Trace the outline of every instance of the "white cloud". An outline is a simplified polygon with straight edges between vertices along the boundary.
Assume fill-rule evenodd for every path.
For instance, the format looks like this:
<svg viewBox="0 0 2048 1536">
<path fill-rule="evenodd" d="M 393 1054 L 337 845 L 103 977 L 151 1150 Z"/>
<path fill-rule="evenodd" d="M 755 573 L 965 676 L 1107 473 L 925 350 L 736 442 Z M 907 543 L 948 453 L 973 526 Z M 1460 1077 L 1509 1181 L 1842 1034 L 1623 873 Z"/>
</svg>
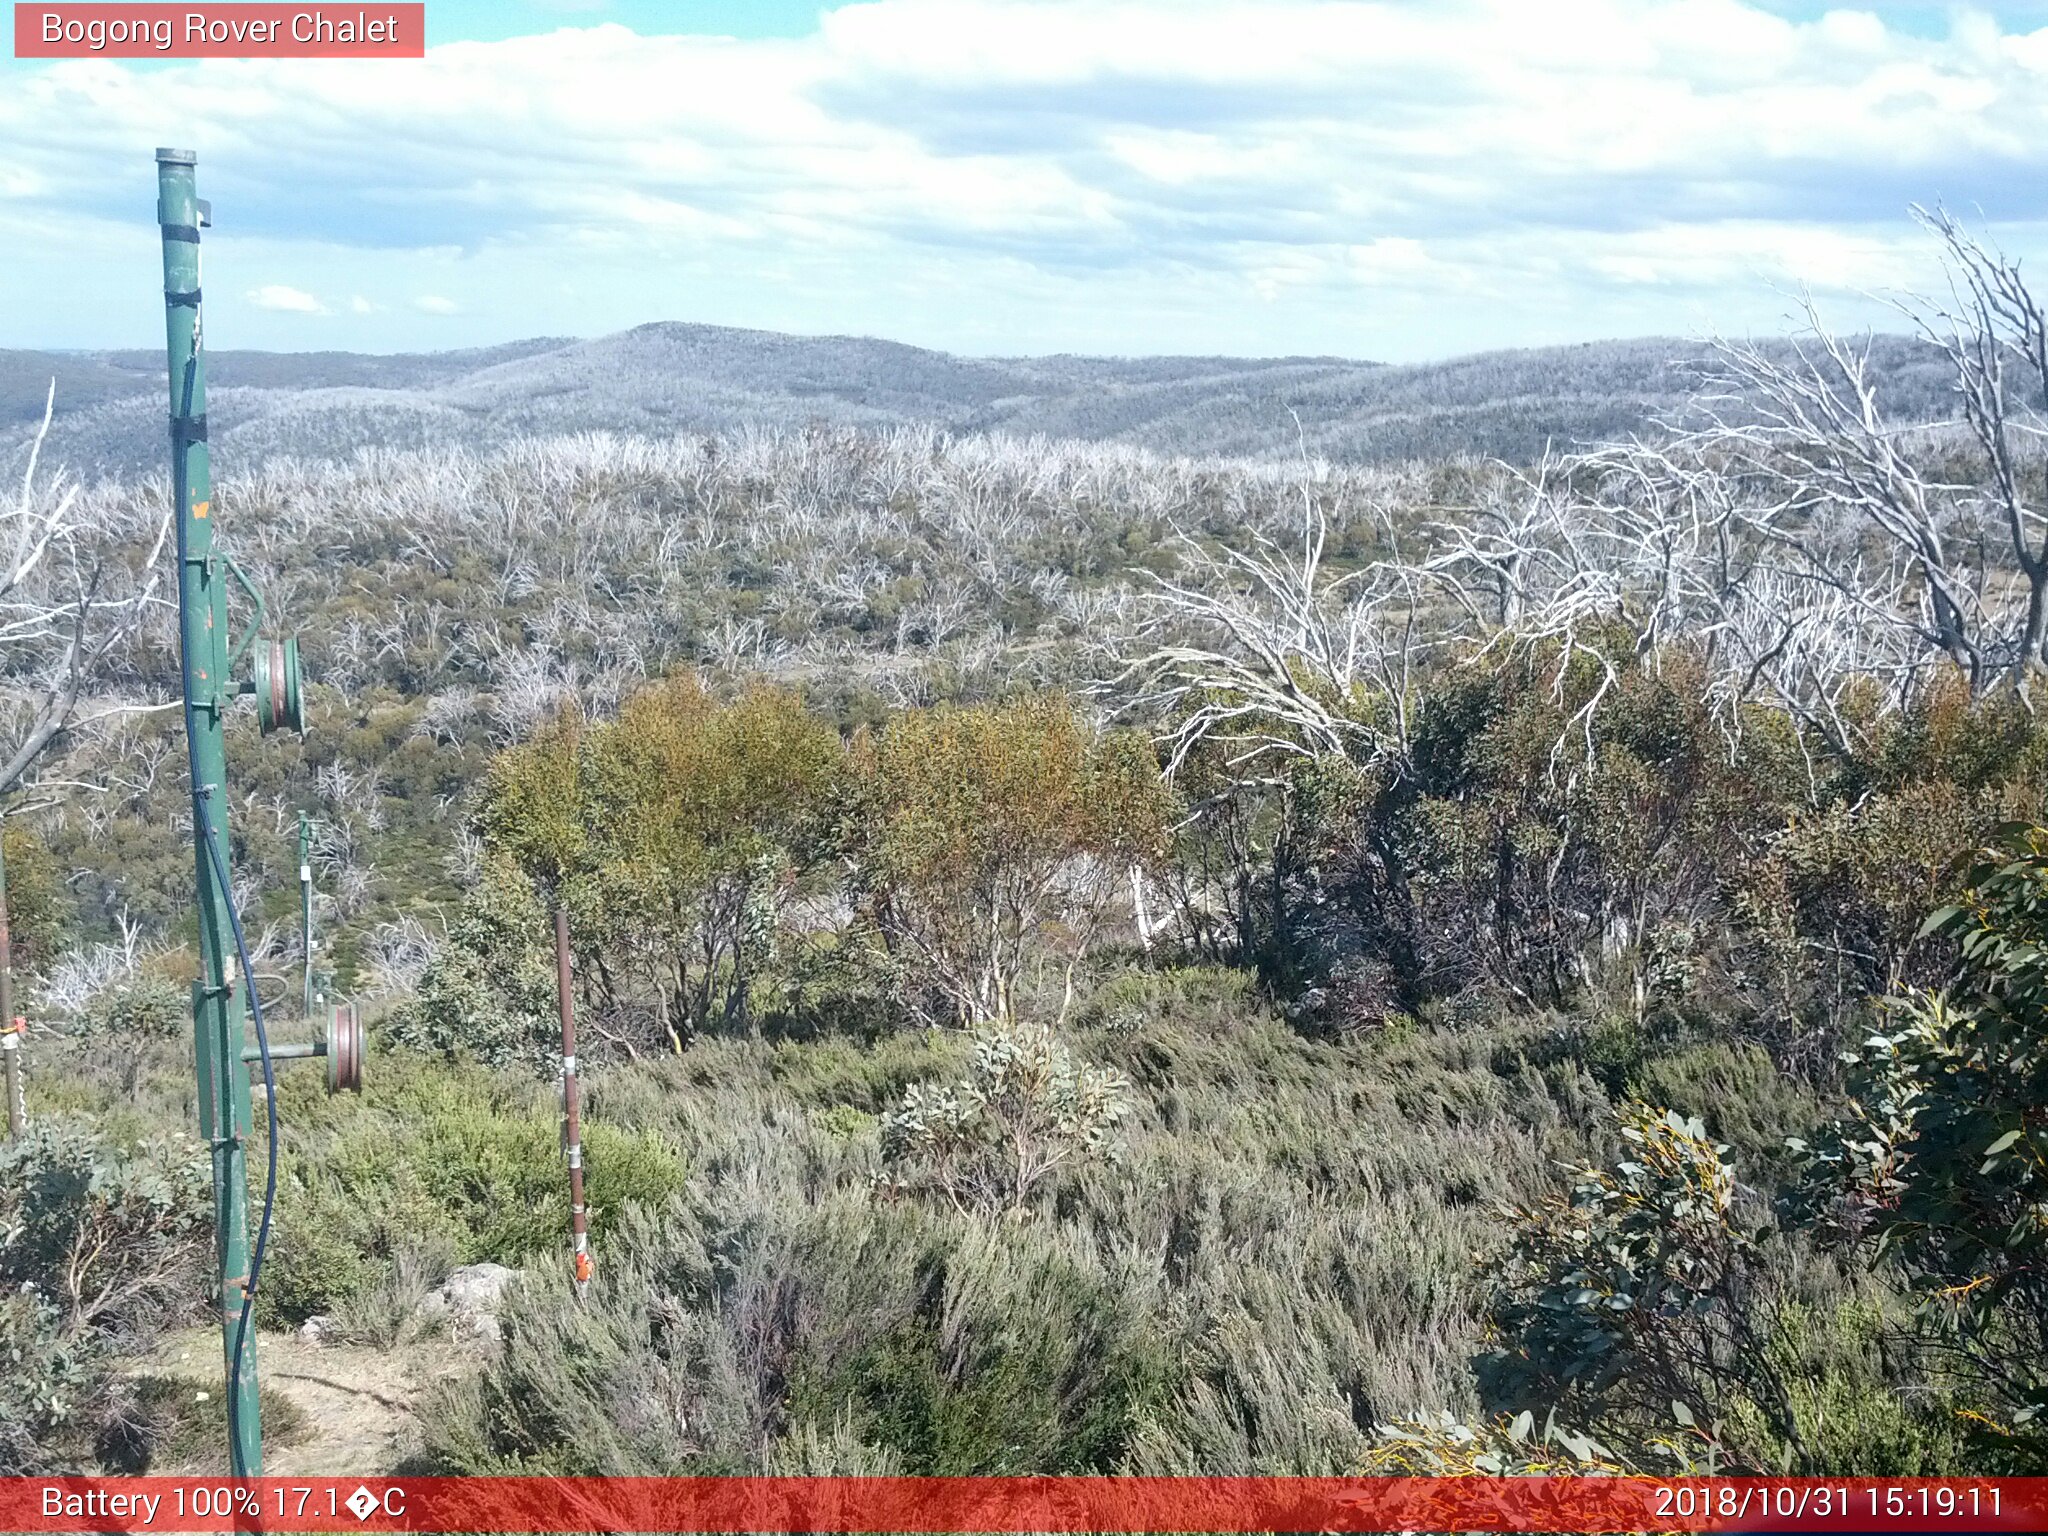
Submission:
<svg viewBox="0 0 2048 1536">
<path fill-rule="evenodd" d="M 350 303 L 350 312 L 356 315 L 368 315 L 376 312 L 377 306 L 364 296 L 359 294 L 352 296 Z"/>
<path fill-rule="evenodd" d="M 413 302 L 413 307 L 420 312 L 432 315 L 447 316 L 459 313 L 459 306 L 453 301 L 445 297 L 430 294 L 417 296 Z"/>
<path fill-rule="evenodd" d="M 249 301 L 259 309 L 276 312 L 324 315 L 331 313 L 327 306 L 313 295 L 296 288 L 279 284 L 258 287 L 247 295 Z"/>
<path fill-rule="evenodd" d="M 743 323 L 825 308 L 832 329 L 871 329 L 899 284 L 928 293 L 914 339 L 957 345 L 1007 323 L 1009 350 L 1091 344 L 1063 327 L 1135 304 L 1159 347 L 1208 348 L 1232 333 L 1216 296 L 1263 296 L 1276 351 L 1317 341 L 1281 331 L 1294 311 L 1349 315 L 1369 353 L 1440 351 L 1447 304 L 1474 305 L 1458 321 L 1524 340 L 1534 315 L 1581 312 L 1584 335 L 1649 316 L 1750 303 L 1761 272 L 1843 289 L 1916 280 L 1926 268 L 1905 204 L 1944 196 L 2023 245 L 2048 219 L 2048 36 L 1961 11 L 1946 36 L 1913 36 L 1868 5 L 1795 22 L 1745 0 L 869 0 L 827 12 L 810 38 L 642 37 L 614 24 L 441 48 L 401 69 L 308 61 L 208 61 L 138 72 L 110 60 L 23 67 L 0 98 L 0 138 L 12 151 L 0 204 L 21 205 L 44 236 L 35 256 L 59 274 L 80 219 L 124 198 L 113 172 L 135 145 L 190 134 L 227 243 L 260 224 L 300 270 L 346 293 L 355 282 L 450 287 L 478 336 L 611 328 L 674 311 Z M 538 289 L 511 281 L 534 249 L 574 254 L 577 304 L 537 315 Z M 1025 292 L 1061 296 L 1042 314 L 1019 306 Z M 318 174 L 320 205 L 297 195 Z"/>
<path fill-rule="evenodd" d="M 1372 283 L 1412 280 L 1430 273 L 1435 265 L 1424 243 L 1411 239 L 1389 236 L 1351 247 L 1347 253 L 1350 268 L 1360 281 Z"/>
</svg>

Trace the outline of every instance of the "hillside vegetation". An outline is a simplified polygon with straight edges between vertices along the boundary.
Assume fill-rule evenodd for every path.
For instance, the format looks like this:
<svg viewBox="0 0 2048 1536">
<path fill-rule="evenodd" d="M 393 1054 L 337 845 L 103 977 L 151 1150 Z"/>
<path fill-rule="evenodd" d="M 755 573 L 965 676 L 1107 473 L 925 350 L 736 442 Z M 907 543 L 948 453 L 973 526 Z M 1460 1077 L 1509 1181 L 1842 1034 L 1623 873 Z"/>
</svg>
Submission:
<svg viewBox="0 0 2048 1536">
<path fill-rule="evenodd" d="M 1492 353 L 1423 365 L 1387 365 L 1334 358 L 967 358 L 860 337 L 805 337 L 665 322 L 593 340 L 535 340 L 470 351 L 405 355 L 214 353 L 209 360 L 212 439 L 223 460 L 258 463 L 280 456 L 345 460 L 362 449 L 480 449 L 538 436 L 599 430 L 643 436 L 756 428 L 935 426 L 943 430 L 1119 443 L 1169 454 L 1288 455 L 1302 448 L 1344 462 L 1389 463 L 1469 454 L 1529 463 L 1546 450 L 1623 437 L 1682 407 L 1701 378 L 1709 350 L 1695 343 L 1657 338 Z M 162 357 L 144 350 L 64 355 L 0 351 L 0 445 L 32 422 L 53 376 L 68 410 L 52 438 L 57 453 L 84 476 L 145 474 L 161 464 Z M 1953 411 L 1939 357 L 1908 337 L 1878 338 L 1874 355 L 1890 409 L 1901 419 L 1945 419 Z"/>
<path fill-rule="evenodd" d="M 867 425 L 540 437 L 313 460 L 220 457 L 223 536 L 303 633 L 311 684 L 304 740 L 230 731 L 237 888 L 280 1034 L 292 1028 L 297 812 L 313 813 L 322 983 L 373 1006 L 376 1045 L 363 1098 L 326 1099 L 313 1072 L 282 1078 L 279 1206 L 261 1318 L 402 1352 L 435 1324 L 418 1303 L 459 1264 L 518 1265 L 501 1331 L 424 1404 L 417 1468 L 458 1472 L 1312 1472 L 1551 1468 L 1905 1474 L 2040 1470 L 2048 1079 L 2048 735 L 2036 713 L 2048 638 L 2039 311 L 1991 307 L 1972 347 L 1923 340 L 1971 408 L 1940 431 L 1893 420 L 1884 358 L 1844 346 L 1723 348 L 1683 428 L 1527 463 L 1171 456 L 1135 446 Z M 122 1364 L 201 1304 L 208 1204 L 189 1135 L 190 814 L 174 718 L 144 710 L 170 670 L 162 605 L 135 601 L 93 656 L 89 705 L 21 780 L 4 829 L 31 1032 L 31 1141 L 7 1151 L 0 1187 L 0 1471 L 149 1463 L 193 1427 Z M 566 1264 L 551 917 L 571 929 L 596 1280 L 579 1301 Z M 80 550 L 123 551 L 161 522 L 160 483 L 71 485 Z M 10 698 L 29 701 L 70 650 L 60 631 L 8 651 Z M 1938 223 L 1961 278 L 2025 291 L 2014 270 Z M 492 362 L 450 388 L 505 370 L 573 365 L 575 346 Z"/>
</svg>

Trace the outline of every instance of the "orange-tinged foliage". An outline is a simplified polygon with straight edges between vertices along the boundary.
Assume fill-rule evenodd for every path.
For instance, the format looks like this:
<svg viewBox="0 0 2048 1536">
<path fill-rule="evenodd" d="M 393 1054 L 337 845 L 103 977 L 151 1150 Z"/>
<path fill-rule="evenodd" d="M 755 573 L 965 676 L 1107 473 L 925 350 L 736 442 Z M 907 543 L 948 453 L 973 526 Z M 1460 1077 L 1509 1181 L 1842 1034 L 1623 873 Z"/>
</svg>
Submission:
<svg viewBox="0 0 2048 1536">
<path fill-rule="evenodd" d="M 1071 963 L 1090 945 L 1112 892 L 1127 880 L 1131 866 L 1154 866 L 1164 855 L 1172 803 L 1148 744 L 1131 732 L 1092 737 L 1064 700 L 1042 696 L 1010 704 L 938 709 L 900 715 L 881 733 L 857 738 L 852 753 L 857 788 L 851 814 L 868 909 L 887 939 L 913 953 L 957 1015 L 970 1020 L 1008 1016 L 1026 954 L 1041 942 Z"/>
</svg>

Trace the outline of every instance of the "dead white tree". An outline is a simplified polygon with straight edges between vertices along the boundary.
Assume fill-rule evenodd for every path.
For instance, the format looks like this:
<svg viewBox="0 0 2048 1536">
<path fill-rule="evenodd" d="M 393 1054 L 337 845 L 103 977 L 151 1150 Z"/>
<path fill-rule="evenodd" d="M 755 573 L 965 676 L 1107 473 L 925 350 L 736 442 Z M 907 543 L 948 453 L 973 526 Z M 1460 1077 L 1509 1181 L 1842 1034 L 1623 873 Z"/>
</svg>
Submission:
<svg viewBox="0 0 2048 1536">
<path fill-rule="evenodd" d="M 1486 640 L 1477 657 L 1502 647 L 1546 646 L 1562 670 L 1575 654 L 1609 666 L 1617 637 L 1653 661 L 1665 641 L 1686 641 L 1708 662 L 1708 687 L 1732 746 L 1748 700 L 1769 700 L 1845 748 L 1870 715 L 1845 707 L 1853 691 L 1887 709 L 1909 698 L 1936 665 L 1953 665 L 1977 694 L 2003 684 L 2025 689 L 2048 659 L 2048 330 L 2016 263 L 1983 245 L 1943 212 L 1914 211 L 1939 238 L 1951 283 L 1948 301 L 1905 300 L 1901 306 L 1949 366 L 1963 430 L 1893 419 L 1867 341 L 1853 344 L 1830 332 L 1809 301 L 1806 334 L 1788 344 L 1716 343 L 1717 369 L 1691 418 L 1656 437 L 1545 460 L 1459 519 L 1430 529 L 1432 553 L 1419 569 Z M 1591 751 L 1591 720 L 1604 688 L 1578 711 Z"/>
<path fill-rule="evenodd" d="M 2048 324 L 2014 261 L 1969 235 L 1945 210 L 1914 212 L 1941 242 L 1950 295 L 1944 302 L 1910 297 L 1898 305 L 1948 364 L 1967 440 L 1959 454 L 1952 436 L 1893 419 L 1883 404 L 1867 341 L 1858 345 L 1829 332 L 1810 300 L 1804 303 L 1808 332 L 1783 355 L 1746 342 L 1719 345 L 1720 385 L 1695 444 L 1756 484 L 1764 501 L 1753 524 L 1785 546 L 1808 580 L 1835 588 L 1867 621 L 1906 627 L 1930 660 L 1945 656 L 1980 694 L 2002 684 L 2023 689 L 2048 662 Z M 1866 583 L 1872 565 L 1888 575 L 1874 592 Z M 1888 576 L 1902 566 L 1907 581 L 1895 589 Z"/>
<path fill-rule="evenodd" d="M 1332 577 L 1325 564 L 1330 532 L 1328 508 L 1302 483 L 1299 544 L 1285 545 L 1254 524 L 1243 550 L 1179 533 L 1180 573 L 1153 581 L 1140 634 L 1145 648 L 1110 686 L 1130 690 L 1134 709 L 1171 723 L 1163 743 L 1169 775 L 1205 742 L 1220 746 L 1231 774 L 1248 782 L 1273 777 L 1277 763 L 1288 758 L 1345 754 L 1362 763 L 1406 756 L 1413 677 L 1423 648 L 1416 581 L 1407 567 L 1390 561 Z"/>
<path fill-rule="evenodd" d="M 14 795 L 34 782 L 48 782 L 38 771 L 50 749 L 66 732 L 113 717 L 166 706 L 104 699 L 101 666 L 138 628 L 154 602 L 171 518 L 163 514 L 146 557 L 137 565 L 129 521 L 87 497 L 78 483 L 59 473 L 38 484 L 38 473 L 54 410 L 53 379 L 40 425 L 31 441 L 19 493 L 11 502 L 0 502 L 0 800 Z"/>
<path fill-rule="evenodd" d="M 1950 302 L 1921 305 L 1918 317 L 1921 333 L 1949 361 L 1964 419 L 1982 455 L 1989 476 L 1974 489 L 1976 500 L 2002 530 L 2025 591 L 2017 632 L 2003 638 L 2011 653 L 2007 668 L 2017 681 L 2048 663 L 2048 505 L 2048 339 L 2048 318 L 2020 275 L 2020 263 L 1981 243 L 1940 207 L 1913 211 L 1942 241 L 1950 283 Z"/>
</svg>

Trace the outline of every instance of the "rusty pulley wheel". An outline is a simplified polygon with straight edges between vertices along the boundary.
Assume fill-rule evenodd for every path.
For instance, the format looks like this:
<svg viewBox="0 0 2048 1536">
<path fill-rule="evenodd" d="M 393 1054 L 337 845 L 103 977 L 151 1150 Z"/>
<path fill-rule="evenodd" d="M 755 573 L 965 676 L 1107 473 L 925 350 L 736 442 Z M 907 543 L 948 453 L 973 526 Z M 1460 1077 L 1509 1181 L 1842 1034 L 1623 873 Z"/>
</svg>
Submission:
<svg viewBox="0 0 2048 1536">
<path fill-rule="evenodd" d="M 253 686 L 261 731 L 266 735 L 280 729 L 304 731 L 304 719 L 297 635 L 290 635 L 260 642 L 255 651 L 253 667 Z"/>
<path fill-rule="evenodd" d="M 346 1091 L 360 1093 L 365 1046 L 363 1029 L 355 1005 L 335 1006 L 326 1041 L 327 1086 L 330 1094 Z"/>
</svg>

